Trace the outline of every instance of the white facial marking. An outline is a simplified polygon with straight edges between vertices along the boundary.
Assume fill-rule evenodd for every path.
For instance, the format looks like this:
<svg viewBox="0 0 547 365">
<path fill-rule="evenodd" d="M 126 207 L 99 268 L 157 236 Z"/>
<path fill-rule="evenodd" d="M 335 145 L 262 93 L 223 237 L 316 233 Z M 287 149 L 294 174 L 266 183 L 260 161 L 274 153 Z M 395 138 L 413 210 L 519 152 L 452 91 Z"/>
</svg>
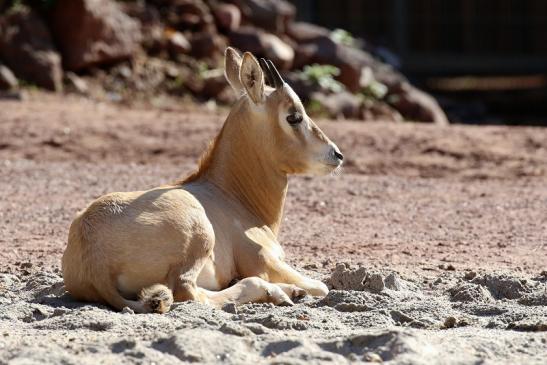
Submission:
<svg viewBox="0 0 547 365">
<path fill-rule="evenodd" d="M 295 104 L 301 104 L 301 101 L 297 94 L 294 91 L 287 83 L 284 83 L 283 88 L 287 92 L 288 96 L 292 99 Z"/>
<path fill-rule="evenodd" d="M 295 140 L 299 140 L 295 132 L 298 130 L 303 133 L 306 140 L 308 140 L 311 134 L 311 126 L 308 122 L 308 118 L 303 107 L 302 107 L 304 120 L 300 125 L 294 127 L 289 124 L 286 119 L 289 114 L 288 110 L 282 111 L 280 114 L 279 122 L 281 127 L 285 133 Z M 283 89 L 292 101 L 294 105 L 301 105 L 300 99 L 291 87 L 286 83 L 283 84 Z"/>
</svg>

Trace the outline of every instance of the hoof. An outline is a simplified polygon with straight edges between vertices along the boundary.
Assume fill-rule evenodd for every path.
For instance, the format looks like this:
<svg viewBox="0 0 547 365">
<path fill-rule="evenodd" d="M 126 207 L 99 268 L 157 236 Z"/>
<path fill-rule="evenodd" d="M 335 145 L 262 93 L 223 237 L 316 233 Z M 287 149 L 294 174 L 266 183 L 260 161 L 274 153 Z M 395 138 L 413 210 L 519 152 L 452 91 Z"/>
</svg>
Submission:
<svg viewBox="0 0 547 365">
<path fill-rule="evenodd" d="M 291 295 L 291 299 L 300 299 L 306 296 L 307 294 L 307 293 L 304 289 L 298 288 L 294 288 Z"/>
</svg>

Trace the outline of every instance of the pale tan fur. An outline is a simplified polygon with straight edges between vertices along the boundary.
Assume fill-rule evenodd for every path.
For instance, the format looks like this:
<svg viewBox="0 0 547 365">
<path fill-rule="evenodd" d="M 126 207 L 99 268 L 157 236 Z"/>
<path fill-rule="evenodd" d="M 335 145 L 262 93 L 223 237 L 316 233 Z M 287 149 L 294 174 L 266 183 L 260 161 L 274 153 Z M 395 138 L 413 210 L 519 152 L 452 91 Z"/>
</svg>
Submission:
<svg viewBox="0 0 547 365">
<path fill-rule="evenodd" d="M 217 306 L 230 302 L 241 303 L 266 301 L 278 304 L 292 304 L 291 299 L 305 294 L 324 295 L 329 291 L 323 283 L 306 277 L 285 263 L 283 250 L 277 239 L 282 218 L 289 174 L 302 173 L 326 174 L 339 167 L 341 159 L 338 149 L 307 116 L 298 98 L 287 84 L 277 89 L 265 87 L 263 72 L 253 56 L 247 52 L 242 58 L 230 47 L 226 53 L 226 77 L 240 98 L 231 111 L 222 129 L 201 160 L 198 171 L 178 183 L 145 191 L 108 194 L 98 199 L 76 217 L 70 228 L 68 244 L 62 259 L 63 274 L 66 288 L 76 299 L 106 303 L 119 310 L 127 306 L 138 312 L 166 312 L 173 301 L 195 300 Z M 288 113 L 300 112 L 305 118 L 299 126 L 290 126 L 285 119 Z M 237 278 L 242 280 L 229 287 Z"/>
</svg>

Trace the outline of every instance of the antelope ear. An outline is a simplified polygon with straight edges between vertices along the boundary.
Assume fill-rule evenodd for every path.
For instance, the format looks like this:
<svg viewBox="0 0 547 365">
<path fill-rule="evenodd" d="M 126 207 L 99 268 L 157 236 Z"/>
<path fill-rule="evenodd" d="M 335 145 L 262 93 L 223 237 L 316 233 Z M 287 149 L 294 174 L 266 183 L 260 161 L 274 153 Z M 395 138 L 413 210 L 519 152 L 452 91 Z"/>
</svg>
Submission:
<svg viewBox="0 0 547 365">
<path fill-rule="evenodd" d="M 263 102 L 264 98 L 264 75 L 258 62 L 254 56 L 250 52 L 245 52 L 243 56 L 239 77 L 248 95 L 255 104 L 259 104 Z"/>
<path fill-rule="evenodd" d="M 234 48 L 228 47 L 225 52 L 225 77 L 231 86 L 238 95 L 240 95 L 244 92 L 244 88 L 240 80 L 240 71 L 242 59 L 238 52 Z"/>
</svg>

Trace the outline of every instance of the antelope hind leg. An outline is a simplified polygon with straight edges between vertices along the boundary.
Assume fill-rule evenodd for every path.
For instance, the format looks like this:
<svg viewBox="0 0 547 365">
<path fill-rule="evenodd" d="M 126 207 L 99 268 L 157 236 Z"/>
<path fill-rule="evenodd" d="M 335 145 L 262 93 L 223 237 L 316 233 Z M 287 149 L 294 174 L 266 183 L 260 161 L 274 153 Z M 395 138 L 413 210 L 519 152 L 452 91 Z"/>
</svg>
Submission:
<svg viewBox="0 0 547 365">
<path fill-rule="evenodd" d="M 171 269 L 168 275 L 169 277 L 169 282 L 173 292 L 174 301 L 177 302 L 192 300 L 204 303 L 208 302 L 207 297 L 198 288 L 196 283 L 199 273 L 205 264 L 208 256 L 202 256 L 193 261 L 192 260 L 180 266 L 176 266 Z"/>
<path fill-rule="evenodd" d="M 258 277 L 248 277 L 241 280 L 232 286 L 219 292 L 210 291 L 200 288 L 199 291 L 205 295 L 208 303 L 218 307 L 231 302 L 237 305 L 241 304 L 250 303 L 270 302 L 276 305 L 294 305 L 288 294 L 278 285 L 270 283 Z"/>
</svg>

